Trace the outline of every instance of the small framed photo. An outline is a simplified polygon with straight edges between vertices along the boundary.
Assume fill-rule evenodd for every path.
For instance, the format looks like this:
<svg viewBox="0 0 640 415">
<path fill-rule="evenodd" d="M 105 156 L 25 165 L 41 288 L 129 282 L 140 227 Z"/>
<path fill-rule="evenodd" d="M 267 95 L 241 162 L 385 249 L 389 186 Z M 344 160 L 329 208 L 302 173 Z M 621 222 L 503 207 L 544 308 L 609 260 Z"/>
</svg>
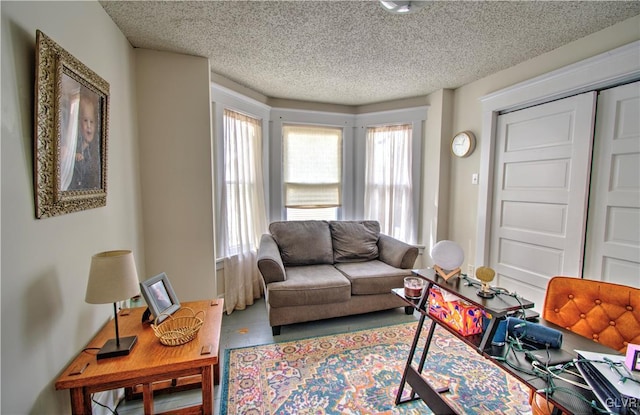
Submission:
<svg viewBox="0 0 640 415">
<path fill-rule="evenodd" d="M 158 325 L 170 315 L 180 308 L 180 304 L 165 272 L 163 272 L 140 283 L 141 292 L 154 318 L 154 324 Z"/>
<path fill-rule="evenodd" d="M 625 364 L 628 369 L 635 372 L 640 372 L 640 344 L 628 344 L 627 346 Z"/>
</svg>

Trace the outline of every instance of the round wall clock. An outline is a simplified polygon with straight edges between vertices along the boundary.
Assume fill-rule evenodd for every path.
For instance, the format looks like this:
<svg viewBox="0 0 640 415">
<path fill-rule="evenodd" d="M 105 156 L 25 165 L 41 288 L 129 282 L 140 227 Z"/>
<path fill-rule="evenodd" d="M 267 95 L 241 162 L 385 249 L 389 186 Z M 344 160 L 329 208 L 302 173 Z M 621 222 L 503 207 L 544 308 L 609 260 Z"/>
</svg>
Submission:
<svg viewBox="0 0 640 415">
<path fill-rule="evenodd" d="M 451 142 L 451 150 L 454 155 L 458 157 L 466 157 L 472 154 L 475 148 L 476 142 L 475 135 L 470 131 L 464 131 L 459 133 L 454 136 Z"/>
</svg>

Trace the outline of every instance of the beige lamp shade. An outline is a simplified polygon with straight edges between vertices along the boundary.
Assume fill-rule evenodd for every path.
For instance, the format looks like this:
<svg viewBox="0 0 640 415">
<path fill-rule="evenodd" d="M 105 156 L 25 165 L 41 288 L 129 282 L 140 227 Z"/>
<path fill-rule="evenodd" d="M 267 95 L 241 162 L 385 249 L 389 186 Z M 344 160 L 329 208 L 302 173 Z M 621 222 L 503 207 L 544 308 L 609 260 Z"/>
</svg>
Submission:
<svg viewBox="0 0 640 415">
<path fill-rule="evenodd" d="M 91 304 L 98 304 L 113 303 L 130 298 L 138 294 L 140 290 L 138 277 L 134 259 L 132 252 L 128 250 L 117 250 L 98 253 L 92 256 L 85 301 Z"/>
</svg>

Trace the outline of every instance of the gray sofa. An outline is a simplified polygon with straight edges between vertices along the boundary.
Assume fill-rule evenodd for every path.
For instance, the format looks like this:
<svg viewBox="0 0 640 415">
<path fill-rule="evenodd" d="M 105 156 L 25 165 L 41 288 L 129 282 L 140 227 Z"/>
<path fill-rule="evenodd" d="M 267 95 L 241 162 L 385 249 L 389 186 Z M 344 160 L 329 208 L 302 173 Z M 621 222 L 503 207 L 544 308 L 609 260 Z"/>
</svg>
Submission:
<svg viewBox="0 0 640 415">
<path fill-rule="evenodd" d="M 288 221 L 270 223 L 269 234 L 262 235 L 258 252 L 258 266 L 265 290 L 266 306 L 273 335 L 278 335 L 282 325 L 402 307 L 406 304 L 391 292 L 392 288 L 402 287 L 404 278 L 410 275 L 418 254 L 417 248 L 381 233 L 378 221 Z"/>
</svg>

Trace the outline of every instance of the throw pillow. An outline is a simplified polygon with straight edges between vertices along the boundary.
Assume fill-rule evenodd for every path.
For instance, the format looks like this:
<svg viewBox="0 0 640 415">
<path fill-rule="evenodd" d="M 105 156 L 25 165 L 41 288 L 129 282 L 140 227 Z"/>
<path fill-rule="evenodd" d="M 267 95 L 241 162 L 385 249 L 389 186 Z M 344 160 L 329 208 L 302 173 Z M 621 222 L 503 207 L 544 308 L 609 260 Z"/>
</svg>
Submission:
<svg viewBox="0 0 640 415">
<path fill-rule="evenodd" d="M 276 242 L 280 251 L 282 261 L 285 266 L 296 265 L 333 264 L 332 242 L 329 228 L 329 224 L 325 221 L 294 221 L 274 222 L 270 224 L 269 230 Z"/>
<path fill-rule="evenodd" d="M 331 230 L 331 234 L 333 245 L 334 262 L 362 262 L 372 260 L 378 258 L 378 243 L 380 227 L 378 221 L 333 221 L 329 223 Z"/>
</svg>

